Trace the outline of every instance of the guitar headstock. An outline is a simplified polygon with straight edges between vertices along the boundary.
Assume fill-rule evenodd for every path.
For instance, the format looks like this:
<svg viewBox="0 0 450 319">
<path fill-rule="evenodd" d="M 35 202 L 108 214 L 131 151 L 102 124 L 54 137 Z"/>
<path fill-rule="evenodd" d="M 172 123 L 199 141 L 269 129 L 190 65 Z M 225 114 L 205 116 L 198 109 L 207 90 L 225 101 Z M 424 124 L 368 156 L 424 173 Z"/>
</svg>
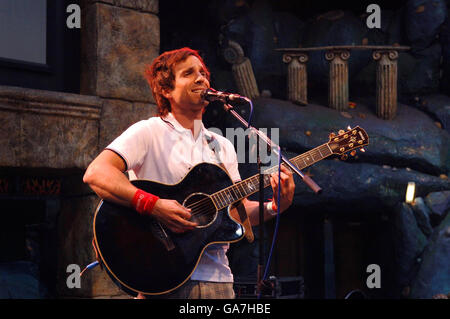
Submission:
<svg viewBox="0 0 450 319">
<path fill-rule="evenodd" d="M 333 133 L 330 134 L 330 139 L 328 143 L 327 143 L 333 153 L 334 154 L 346 156 L 345 153 L 352 151 L 351 155 L 355 155 L 356 151 L 354 150 L 359 149 L 363 152 L 366 151 L 362 148 L 369 144 L 369 138 L 365 130 L 357 126 L 353 128 L 348 127 L 347 131 L 340 130 L 337 135 Z"/>
</svg>

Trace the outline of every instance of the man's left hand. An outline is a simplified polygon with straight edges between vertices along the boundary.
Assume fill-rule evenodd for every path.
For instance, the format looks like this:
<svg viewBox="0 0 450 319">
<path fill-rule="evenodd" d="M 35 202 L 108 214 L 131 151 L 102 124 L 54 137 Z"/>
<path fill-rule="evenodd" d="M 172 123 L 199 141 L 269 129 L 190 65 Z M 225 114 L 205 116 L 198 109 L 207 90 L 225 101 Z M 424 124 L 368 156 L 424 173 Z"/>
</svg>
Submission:
<svg viewBox="0 0 450 319">
<path fill-rule="evenodd" d="M 280 212 L 286 210 L 291 204 L 293 200 L 295 188 L 295 185 L 293 177 L 293 173 L 286 167 L 283 164 L 281 167 L 281 179 L 280 202 Z M 272 174 L 270 181 L 273 191 L 272 209 L 275 211 L 277 210 L 278 198 L 278 171 Z"/>
</svg>

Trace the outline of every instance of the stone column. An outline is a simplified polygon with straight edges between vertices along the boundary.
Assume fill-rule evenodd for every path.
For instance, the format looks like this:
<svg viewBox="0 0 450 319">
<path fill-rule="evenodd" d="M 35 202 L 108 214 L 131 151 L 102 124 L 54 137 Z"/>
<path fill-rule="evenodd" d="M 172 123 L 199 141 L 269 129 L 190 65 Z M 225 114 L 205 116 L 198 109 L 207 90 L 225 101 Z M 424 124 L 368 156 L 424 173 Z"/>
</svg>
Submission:
<svg viewBox="0 0 450 319">
<path fill-rule="evenodd" d="M 250 60 L 244 56 L 243 50 L 239 44 L 233 41 L 229 41 L 229 45 L 223 52 L 224 57 L 226 61 L 232 64 L 232 69 L 233 75 L 237 88 L 239 94 L 249 98 L 249 99 L 253 99 L 260 96 L 260 95 L 256 80 Z"/>
<path fill-rule="evenodd" d="M 331 50 L 326 52 L 325 57 L 330 62 L 329 83 L 329 105 L 330 107 L 339 111 L 342 111 L 348 108 L 348 102 L 349 96 L 348 89 L 348 60 L 350 56 L 350 50 Z"/>
<path fill-rule="evenodd" d="M 232 69 L 233 75 L 238 89 L 238 93 L 251 99 L 258 97 L 260 95 L 250 60 L 245 57 L 242 63 L 237 64 L 233 64 Z"/>
<path fill-rule="evenodd" d="M 97 127 L 89 138 L 97 143 L 98 148 L 95 154 L 89 156 L 84 167 L 109 143 L 131 124 L 154 115 L 156 106 L 150 89 L 144 77 L 144 69 L 159 55 L 160 43 L 159 0 L 82 0 L 81 54 L 81 77 L 80 90 L 82 94 L 97 96 L 101 101 L 101 110 L 97 120 Z M 107 274 L 98 267 L 86 272 L 82 277 L 81 289 L 67 289 L 66 284 L 67 275 L 65 268 L 69 263 L 79 264 L 82 268 L 95 259 L 91 242 L 93 214 L 99 201 L 98 196 L 79 196 L 75 194 L 62 202 L 59 228 L 61 249 L 57 252 L 61 268 L 58 283 L 58 295 L 65 298 L 77 297 L 86 298 L 131 298 L 115 286 Z M 91 194 L 89 189 L 80 194 Z M 77 181 L 82 184 L 82 176 Z"/>
<path fill-rule="evenodd" d="M 160 28 L 158 15 L 158 0 L 127 1 L 121 0 L 109 1 L 86 0 L 82 11 L 81 46 L 81 82 L 80 89 L 82 94 L 99 96 L 103 98 L 109 98 L 148 103 L 154 103 L 154 99 L 144 76 L 145 67 L 150 64 L 159 55 L 160 43 Z"/>
<path fill-rule="evenodd" d="M 294 54 L 296 55 L 288 54 L 283 54 L 283 62 L 288 64 L 288 100 L 301 105 L 308 105 L 307 96 L 307 66 L 308 56 L 306 53 Z"/>
<path fill-rule="evenodd" d="M 376 77 L 377 91 L 376 108 L 377 116 L 386 120 L 391 120 L 396 116 L 397 106 L 397 66 L 398 52 L 394 50 L 387 50 L 385 51 L 374 51 L 373 56 L 374 60 L 378 61 L 377 66 Z"/>
</svg>

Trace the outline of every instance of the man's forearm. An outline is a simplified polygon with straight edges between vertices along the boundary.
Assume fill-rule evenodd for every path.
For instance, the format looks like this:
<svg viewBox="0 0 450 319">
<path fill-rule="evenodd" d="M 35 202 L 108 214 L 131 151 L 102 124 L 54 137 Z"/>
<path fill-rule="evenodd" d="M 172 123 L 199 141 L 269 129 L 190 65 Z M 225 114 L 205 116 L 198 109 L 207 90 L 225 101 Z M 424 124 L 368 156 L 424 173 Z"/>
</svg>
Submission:
<svg viewBox="0 0 450 319">
<path fill-rule="evenodd" d="M 131 184 L 127 177 L 121 172 L 113 168 L 109 170 L 106 166 L 101 168 L 89 167 L 85 175 L 84 180 L 99 197 L 125 206 L 131 206 L 131 200 L 136 192 L 137 188 Z"/>
<path fill-rule="evenodd" d="M 259 202 L 257 201 L 252 201 L 245 199 L 243 203 L 252 226 L 255 226 L 259 224 Z M 264 221 L 266 221 L 274 217 L 275 215 L 270 214 L 268 211 L 267 206 L 269 202 L 265 202 L 264 205 Z"/>
</svg>

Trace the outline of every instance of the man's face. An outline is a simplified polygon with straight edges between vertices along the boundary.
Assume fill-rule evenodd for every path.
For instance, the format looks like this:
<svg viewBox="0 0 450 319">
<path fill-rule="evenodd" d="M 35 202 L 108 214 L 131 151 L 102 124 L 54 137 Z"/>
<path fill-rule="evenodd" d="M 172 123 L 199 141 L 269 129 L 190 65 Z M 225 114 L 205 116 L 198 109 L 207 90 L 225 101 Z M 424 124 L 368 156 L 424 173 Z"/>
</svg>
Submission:
<svg viewBox="0 0 450 319">
<path fill-rule="evenodd" d="M 166 97 L 170 102 L 173 110 L 177 108 L 181 109 L 200 110 L 209 103 L 201 98 L 201 93 L 206 89 L 210 87 L 210 84 L 207 78 L 207 72 L 201 61 L 195 56 L 191 55 L 185 60 L 176 64 L 173 68 L 174 76 L 175 74 L 174 88 L 172 91 L 168 92 Z"/>
</svg>

